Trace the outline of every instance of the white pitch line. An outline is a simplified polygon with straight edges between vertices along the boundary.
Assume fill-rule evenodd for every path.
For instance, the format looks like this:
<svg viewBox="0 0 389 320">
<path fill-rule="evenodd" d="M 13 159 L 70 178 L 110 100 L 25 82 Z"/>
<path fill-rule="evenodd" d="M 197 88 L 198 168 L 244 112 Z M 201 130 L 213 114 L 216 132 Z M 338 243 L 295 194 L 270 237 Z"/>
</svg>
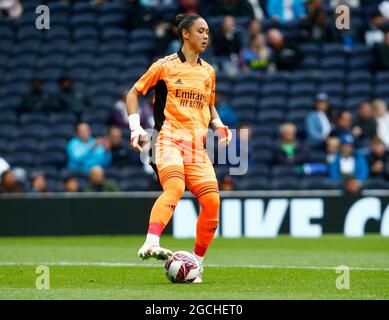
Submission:
<svg viewBox="0 0 389 320">
<path fill-rule="evenodd" d="M 2 262 L 0 261 L 0 266 L 36 266 L 40 265 L 55 266 L 66 266 L 107 267 L 142 267 L 159 268 L 164 264 L 136 263 L 110 262 L 67 262 L 65 261 L 57 262 Z M 244 265 L 235 265 L 213 264 L 206 264 L 206 267 L 217 268 L 241 268 L 264 269 L 292 269 L 315 270 L 336 270 L 338 267 L 320 266 L 305 266 L 283 265 L 256 265 L 252 264 Z M 363 271 L 389 271 L 389 267 L 349 267 L 350 270 Z"/>
</svg>

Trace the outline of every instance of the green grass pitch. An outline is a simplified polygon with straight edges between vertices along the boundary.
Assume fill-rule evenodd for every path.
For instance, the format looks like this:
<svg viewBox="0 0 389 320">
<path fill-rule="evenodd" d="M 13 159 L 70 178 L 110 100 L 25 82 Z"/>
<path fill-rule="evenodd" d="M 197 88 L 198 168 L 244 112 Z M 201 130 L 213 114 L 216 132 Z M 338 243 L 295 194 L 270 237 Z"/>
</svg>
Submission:
<svg viewBox="0 0 389 320">
<path fill-rule="evenodd" d="M 136 254 L 145 237 L 123 236 L 0 238 L 0 299 L 389 299 L 389 239 L 374 235 L 370 235 L 364 238 L 347 238 L 340 236 L 329 235 L 321 238 L 310 239 L 292 238 L 285 236 L 272 239 L 215 239 L 207 255 L 203 284 L 171 284 L 165 276 L 162 263 L 154 261 L 142 261 L 137 258 Z M 43 264 L 48 264 L 50 275 L 50 290 L 40 290 L 36 289 L 36 267 Z M 193 240 L 175 239 L 165 236 L 160 244 L 173 250 L 193 250 Z M 345 265 L 350 267 L 350 288 L 341 290 L 336 288 L 336 278 L 342 275 L 336 272 L 336 266 Z"/>
</svg>

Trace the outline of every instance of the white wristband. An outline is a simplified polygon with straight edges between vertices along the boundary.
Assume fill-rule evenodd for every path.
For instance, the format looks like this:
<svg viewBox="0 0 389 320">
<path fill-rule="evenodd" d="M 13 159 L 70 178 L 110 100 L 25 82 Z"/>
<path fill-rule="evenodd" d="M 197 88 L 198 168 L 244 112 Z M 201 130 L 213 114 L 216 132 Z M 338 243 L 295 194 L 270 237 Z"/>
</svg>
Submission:
<svg viewBox="0 0 389 320">
<path fill-rule="evenodd" d="M 128 120 L 130 129 L 135 129 L 140 127 L 140 118 L 139 114 L 135 113 L 128 116 Z"/>
<path fill-rule="evenodd" d="M 224 125 L 221 120 L 220 118 L 217 118 L 213 120 L 212 119 L 211 123 L 215 128 L 222 127 L 224 127 Z"/>
</svg>

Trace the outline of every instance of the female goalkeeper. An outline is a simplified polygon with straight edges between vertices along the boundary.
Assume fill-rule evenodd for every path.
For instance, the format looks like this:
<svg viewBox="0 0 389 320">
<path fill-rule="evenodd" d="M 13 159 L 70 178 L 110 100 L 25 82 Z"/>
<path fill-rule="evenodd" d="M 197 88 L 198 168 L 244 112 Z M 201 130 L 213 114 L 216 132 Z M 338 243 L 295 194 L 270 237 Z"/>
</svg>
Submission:
<svg viewBox="0 0 389 320">
<path fill-rule="evenodd" d="M 143 259 L 154 258 L 164 260 L 173 254 L 170 250 L 160 247 L 159 243 L 161 234 L 173 215 L 174 210 L 186 187 L 197 197 L 201 208 L 197 222 L 194 254 L 200 265 L 202 270 L 203 258 L 213 238 L 218 225 L 219 197 L 218 185 L 214 169 L 203 144 L 210 123 L 219 135 L 219 144 L 226 146 L 231 138 L 231 132 L 221 121 L 215 108 L 215 71 L 212 66 L 198 56 L 207 48 L 209 29 L 206 21 L 197 14 L 179 14 L 176 18 L 175 22 L 182 45 L 181 49 L 176 53 L 165 57 L 152 64 L 148 70 L 135 84 L 128 93 L 126 102 L 131 133 L 131 146 L 138 151 L 142 151 L 139 139 L 148 135 L 140 124 L 140 118 L 138 112 L 138 98 L 139 94 L 146 95 L 150 90 L 155 90 L 154 112 L 155 130 L 159 131 L 155 144 L 155 156 L 151 164 L 156 172 L 163 191 L 155 203 L 151 211 L 147 236 L 144 245 L 139 249 L 138 256 Z M 202 282 L 202 271 L 195 281 Z"/>
</svg>

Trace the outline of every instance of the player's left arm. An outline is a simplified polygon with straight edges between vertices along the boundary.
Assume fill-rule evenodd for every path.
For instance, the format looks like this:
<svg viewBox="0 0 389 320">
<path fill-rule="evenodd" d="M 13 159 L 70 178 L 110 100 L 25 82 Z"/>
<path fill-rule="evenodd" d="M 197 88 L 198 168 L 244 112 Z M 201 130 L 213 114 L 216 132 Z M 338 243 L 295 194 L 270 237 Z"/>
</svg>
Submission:
<svg viewBox="0 0 389 320">
<path fill-rule="evenodd" d="M 227 146 L 230 141 L 231 141 L 232 135 L 231 131 L 229 130 L 228 126 L 224 125 L 218 114 L 217 110 L 216 110 L 215 106 L 210 106 L 211 120 L 211 122 L 210 122 L 212 126 L 216 131 L 219 137 L 219 144 L 225 146 Z"/>
<path fill-rule="evenodd" d="M 227 146 L 230 141 L 231 141 L 232 135 L 231 131 L 229 130 L 228 126 L 224 125 L 215 107 L 215 95 L 216 79 L 216 75 L 214 70 L 213 69 L 212 84 L 212 90 L 210 100 L 210 106 L 209 104 L 211 119 L 210 123 L 212 126 L 216 131 L 219 137 L 219 145 Z"/>
</svg>

